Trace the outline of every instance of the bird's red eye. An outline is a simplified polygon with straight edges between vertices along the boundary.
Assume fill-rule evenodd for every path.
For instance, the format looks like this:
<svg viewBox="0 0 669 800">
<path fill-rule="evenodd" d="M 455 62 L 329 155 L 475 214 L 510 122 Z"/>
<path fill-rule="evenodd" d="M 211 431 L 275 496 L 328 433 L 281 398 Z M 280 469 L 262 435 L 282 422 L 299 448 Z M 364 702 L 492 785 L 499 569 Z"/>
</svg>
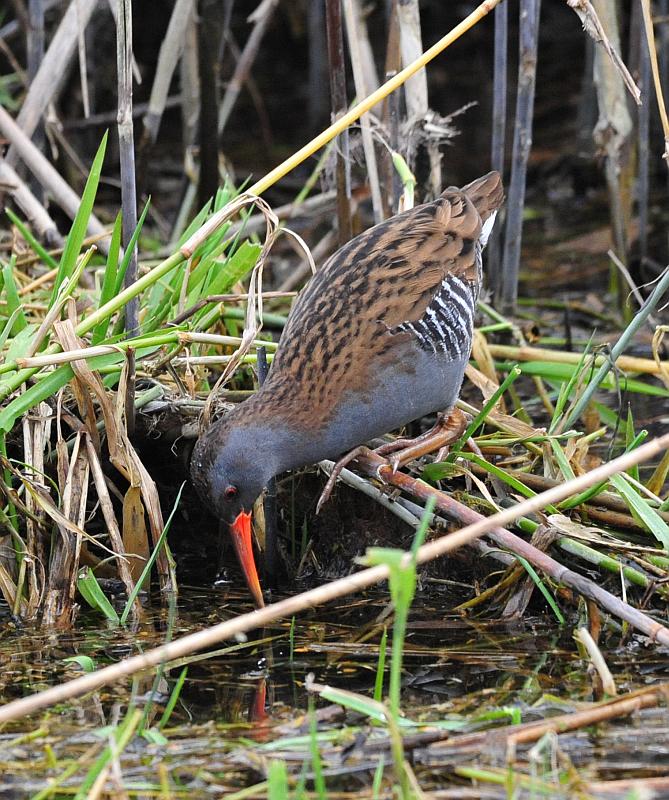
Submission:
<svg viewBox="0 0 669 800">
<path fill-rule="evenodd" d="M 224 494 L 227 499 L 231 499 L 236 496 L 237 492 L 237 488 L 234 486 L 230 485 L 224 490 Z"/>
</svg>

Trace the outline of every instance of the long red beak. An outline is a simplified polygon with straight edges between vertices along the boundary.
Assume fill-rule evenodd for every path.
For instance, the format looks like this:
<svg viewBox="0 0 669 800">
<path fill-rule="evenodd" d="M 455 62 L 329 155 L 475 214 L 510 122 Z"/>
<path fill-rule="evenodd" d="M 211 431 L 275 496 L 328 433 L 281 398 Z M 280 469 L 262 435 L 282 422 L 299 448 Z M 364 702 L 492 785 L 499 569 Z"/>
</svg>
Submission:
<svg viewBox="0 0 669 800">
<path fill-rule="evenodd" d="M 251 514 L 241 511 L 230 527 L 230 531 L 235 549 L 246 581 L 255 603 L 258 608 L 265 607 L 253 553 L 251 523 Z"/>
</svg>

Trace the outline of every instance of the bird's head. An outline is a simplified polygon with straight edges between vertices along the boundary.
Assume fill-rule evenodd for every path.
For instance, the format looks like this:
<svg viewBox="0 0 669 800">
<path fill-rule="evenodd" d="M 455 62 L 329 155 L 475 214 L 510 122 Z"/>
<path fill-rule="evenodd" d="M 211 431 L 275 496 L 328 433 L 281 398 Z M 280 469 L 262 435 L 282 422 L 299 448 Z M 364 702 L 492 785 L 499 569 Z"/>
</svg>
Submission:
<svg viewBox="0 0 669 800">
<path fill-rule="evenodd" d="M 236 426 L 225 416 L 206 430 L 196 443 L 191 459 L 191 478 L 201 499 L 215 516 L 228 525 L 232 539 L 246 582 L 257 606 L 261 608 L 264 604 L 253 552 L 251 517 L 254 503 L 273 474 L 268 461 L 258 449 L 254 441 L 254 433 L 250 428 Z"/>
</svg>

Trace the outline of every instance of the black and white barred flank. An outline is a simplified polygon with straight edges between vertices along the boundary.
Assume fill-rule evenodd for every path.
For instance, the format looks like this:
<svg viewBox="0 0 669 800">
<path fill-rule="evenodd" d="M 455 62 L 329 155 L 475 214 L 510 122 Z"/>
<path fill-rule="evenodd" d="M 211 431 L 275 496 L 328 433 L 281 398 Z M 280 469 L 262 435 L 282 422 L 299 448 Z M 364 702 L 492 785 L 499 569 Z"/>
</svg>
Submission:
<svg viewBox="0 0 669 800">
<path fill-rule="evenodd" d="M 453 361 L 469 357 L 472 341 L 475 305 L 478 293 L 477 284 L 471 284 L 454 275 L 447 275 L 420 320 L 412 323 L 403 323 L 397 326 L 396 330 L 412 333 L 418 341 L 420 348 L 435 353 L 449 356 Z"/>
<path fill-rule="evenodd" d="M 429 352 L 446 355 L 452 360 L 468 359 L 471 350 L 474 322 L 474 314 L 482 280 L 482 253 L 494 225 L 496 211 L 483 224 L 479 239 L 475 243 L 475 257 L 477 281 L 472 283 L 452 274 L 447 275 L 442 281 L 438 290 L 419 321 L 397 325 L 396 330 L 410 333 L 415 336 L 421 348 Z"/>
</svg>

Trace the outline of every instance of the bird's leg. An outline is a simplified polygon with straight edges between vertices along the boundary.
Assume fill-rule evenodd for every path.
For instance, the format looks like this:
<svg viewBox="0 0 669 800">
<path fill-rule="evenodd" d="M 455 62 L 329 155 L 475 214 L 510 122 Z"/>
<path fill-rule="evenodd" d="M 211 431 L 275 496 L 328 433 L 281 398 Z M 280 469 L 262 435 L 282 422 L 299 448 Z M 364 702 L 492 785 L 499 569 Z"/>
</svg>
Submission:
<svg viewBox="0 0 669 800">
<path fill-rule="evenodd" d="M 453 409 L 452 411 L 439 414 L 435 425 L 428 431 L 413 440 L 399 440 L 390 444 L 395 445 L 401 442 L 401 449 L 388 459 L 394 472 L 401 466 L 431 452 L 438 451 L 438 461 L 449 446 L 460 438 L 466 429 L 468 420 L 464 413 L 458 409 Z M 385 455 L 397 449 L 385 445 L 375 451 L 378 455 Z M 408 445 L 404 446 L 407 441 Z"/>
<path fill-rule="evenodd" d="M 367 447 L 363 445 L 355 448 L 340 458 L 335 464 L 317 503 L 316 514 L 319 514 L 322 507 L 329 498 L 336 482 L 339 476 L 345 467 L 359 456 L 368 454 L 373 452 Z"/>
<path fill-rule="evenodd" d="M 372 454 L 385 457 L 391 453 L 396 453 L 387 460 L 394 472 L 401 466 L 421 456 L 438 450 L 440 456 L 447 451 L 449 445 L 458 440 L 466 429 L 468 421 L 466 415 L 458 408 L 451 411 L 439 414 L 435 425 L 428 431 L 413 439 L 399 439 L 372 450 L 364 445 L 356 447 L 336 462 L 318 501 L 316 509 L 317 515 L 328 499 L 341 472 L 350 462 L 361 456 Z M 476 444 L 470 439 L 466 445 L 480 453 Z"/>
</svg>

